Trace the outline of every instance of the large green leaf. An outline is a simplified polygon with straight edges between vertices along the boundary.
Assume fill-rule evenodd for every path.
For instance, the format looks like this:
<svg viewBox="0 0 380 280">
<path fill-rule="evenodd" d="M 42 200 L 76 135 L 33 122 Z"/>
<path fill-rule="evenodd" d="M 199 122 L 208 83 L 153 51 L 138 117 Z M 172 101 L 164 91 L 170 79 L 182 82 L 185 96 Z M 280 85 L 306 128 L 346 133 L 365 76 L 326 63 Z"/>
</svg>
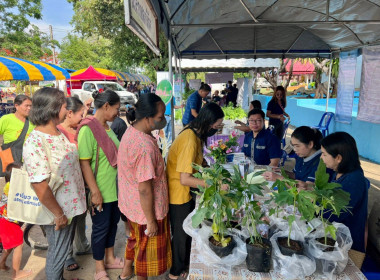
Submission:
<svg viewBox="0 0 380 280">
<path fill-rule="evenodd" d="M 206 212 L 207 212 L 207 208 L 203 208 L 199 209 L 198 207 L 198 209 L 194 215 L 192 217 L 192 224 L 193 228 L 197 228 L 205 218 Z"/>
</svg>

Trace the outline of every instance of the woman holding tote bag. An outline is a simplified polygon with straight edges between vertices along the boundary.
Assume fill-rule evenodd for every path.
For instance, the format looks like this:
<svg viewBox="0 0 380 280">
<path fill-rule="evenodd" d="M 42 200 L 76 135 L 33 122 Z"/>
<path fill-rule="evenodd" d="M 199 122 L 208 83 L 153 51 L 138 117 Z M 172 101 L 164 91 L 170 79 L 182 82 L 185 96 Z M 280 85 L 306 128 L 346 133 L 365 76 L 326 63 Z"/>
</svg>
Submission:
<svg viewBox="0 0 380 280">
<path fill-rule="evenodd" d="M 46 276 L 48 280 L 59 280 L 63 279 L 63 273 L 64 265 L 69 248 L 74 236 L 74 230 L 77 216 L 83 214 L 86 210 L 84 183 L 79 163 L 79 158 L 77 149 L 75 144 L 70 143 L 68 139 L 56 128 L 58 124 L 62 122 L 66 114 L 66 100 L 63 92 L 54 88 L 42 88 L 35 93 L 32 102 L 32 108 L 30 114 L 30 121 L 37 126 L 30 134 L 24 145 L 23 152 L 23 158 L 26 170 L 29 176 L 30 182 L 39 200 L 54 216 L 54 224 L 44 226 L 46 232 L 49 245 L 46 261 Z M 48 184 L 48 182 L 53 172 L 59 177 L 63 178 L 63 183 L 58 187 L 54 195 Z"/>
</svg>

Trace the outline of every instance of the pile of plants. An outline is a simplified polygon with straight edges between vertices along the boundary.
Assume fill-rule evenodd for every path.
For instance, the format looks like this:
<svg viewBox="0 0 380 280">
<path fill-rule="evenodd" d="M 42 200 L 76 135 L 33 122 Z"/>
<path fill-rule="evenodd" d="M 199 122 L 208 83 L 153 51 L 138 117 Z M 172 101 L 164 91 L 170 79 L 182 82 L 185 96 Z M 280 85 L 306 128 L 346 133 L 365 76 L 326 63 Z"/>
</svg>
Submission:
<svg viewBox="0 0 380 280">
<path fill-rule="evenodd" d="M 222 108 L 223 111 L 225 116 L 224 117 L 225 120 L 237 120 L 244 119 L 246 116 L 247 115 L 245 111 L 240 107 L 234 107 L 231 102 L 228 106 Z"/>
<path fill-rule="evenodd" d="M 214 160 L 214 161 L 222 164 L 226 163 L 226 160 L 228 155 L 233 153 L 239 146 L 238 142 L 237 141 L 237 136 L 236 132 L 233 131 L 226 142 L 221 139 L 211 144 L 209 148 L 211 152 L 210 151 L 210 155 Z"/>
<path fill-rule="evenodd" d="M 283 179 L 275 181 L 272 188 L 278 190 L 271 193 L 271 199 L 260 201 L 267 183 L 261 175 L 263 171 L 243 176 L 240 172 L 239 167 L 235 165 L 232 174 L 217 162 L 210 167 L 204 168 L 194 164 L 194 168 L 198 171 L 194 176 L 205 181 L 208 188 L 199 187 L 198 194 L 198 205 L 191 218 L 193 228 L 206 228 L 208 223 L 210 229 L 207 239 L 207 246 L 222 260 L 228 256 L 235 256 L 234 247 L 239 246 L 239 251 L 243 248 L 238 244 L 243 239 L 247 254 L 246 261 L 248 270 L 260 272 L 269 272 L 272 259 L 274 270 L 288 278 L 305 278 L 316 271 L 325 277 L 331 279 L 333 273 L 341 273 L 346 266 L 348 258 L 347 253 L 353 243 L 348 229 L 345 225 L 329 222 L 331 217 L 349 211 L 348 206 L 350 199 L 350 195 L 341 189 L 340 185 L 336 183 L 330 183 L 325 164 L 320 161 L 316 175 L 315 187 L 311 190 L 302 190 L 297 188 L 297 181 L 287 177 L 286 173 L 282 170 Z M 270 222 L 270 229 L 269 233 L 262 230 L 263 226 L 269 227 Z"/>
</svg>

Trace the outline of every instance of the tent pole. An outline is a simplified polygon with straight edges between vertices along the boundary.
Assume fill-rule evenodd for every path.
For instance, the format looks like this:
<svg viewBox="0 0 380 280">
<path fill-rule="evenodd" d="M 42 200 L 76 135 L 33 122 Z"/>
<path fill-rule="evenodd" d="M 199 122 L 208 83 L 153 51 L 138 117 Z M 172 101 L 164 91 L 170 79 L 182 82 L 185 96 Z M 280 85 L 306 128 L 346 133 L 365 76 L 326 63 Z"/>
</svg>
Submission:
<svg viewBox="0 0 380 280">
<path fill-rule="evenodd" d="M 330 61 L 328 77 L 328 84 L 327 93 L 326 106 L 326 111 L 325 109 L 326 113 L 328 110 L 328 106 L 330 95 L 330 89 L 331 73 L 333 61 L 332 57 L 330 57 Z"/>
<path fill-rule="evenodd" d="M 172 60 L 172 52 L 171 41 L 172 40 L 168 39 L 168 52 L 169 60 L 168 58 L 169 68 L 169 80 L 171 84 L 173 89 L 174 89 L 173 81 L 173 77 Z M 172 135 L 172 142 L 174 142 L 175 136 L 174 116 L 174 99 L 173 101 L 174 96 L 173 94 L 173 96 L 170 102 L 171 102 L 171 117 Z"/>
<path fill-rule="evenodd" d="M 181 64 L 181 60 L 180 58 L 178 59 L 179 65 L 179 69 L 180 83 L 180 87 L 181 105 L 180 103 L 181 107 L 181 112 L 183 116 L 182 98 L 183 100 L 182 84 L 183 83 L 182 76 Z"/>
<path fill-rule="evenodd" d="M 32 90 L 31 81 L 29 81 L 29 84 L 30 96 L 32 96 Z"/>
</svg>

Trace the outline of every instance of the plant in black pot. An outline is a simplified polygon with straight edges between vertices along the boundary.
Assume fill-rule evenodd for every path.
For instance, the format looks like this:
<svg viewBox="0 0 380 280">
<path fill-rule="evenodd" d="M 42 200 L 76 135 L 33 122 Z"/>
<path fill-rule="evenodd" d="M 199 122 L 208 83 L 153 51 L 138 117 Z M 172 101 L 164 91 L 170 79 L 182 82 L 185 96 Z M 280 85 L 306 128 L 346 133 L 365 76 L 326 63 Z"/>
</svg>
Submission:
<svg viewBox="0 0 380 280">
<path fill-rule="evenodd" d="M 233 212 L 237 211 L 237 204 L 235 200 L 236 196 L 233 192 L 227 191 L 224 187 L 229 185 L 231 181 L 231 174 L 220 165 L 217 163 L 208 168 L 203 168 L 194 164 L 194 168 L 199 171 L 195 176 L 206 181 L 208 187 L 206 188 L 199 187 L 199 192 L 196 194 L 200 195 L 199 203 L 196 212 L 192 218 L 192 226 L 195 228 L 199 226 L 203 221 L 212 218 L 212 234 L 209 239 L 210 248 L 221 258 L 230 255 L 237 242 L 228 234 L 227 226 L 233 217 Z"/>
<path fill-rule="evenodd" d="M 282 175 L 284 178 L 275 182 L 272 187 L 278 187 L 278 192 L 272 194 L 274 195 L 273 199 L 278 206 L 285 206 L 290 205 L 292 210 L 290 214 L 284 217 L 288 223 L 288 237 L 279 237 L 277 240 L 280 250 L 283 255 L 290 256 L 294 254 L 298 254 L 302 255 L 304 252 L 304 247 L 301 241 L 291 239 L 293 224 L 296 220 L 297 213 L 299 212 L 300 219 L 310 221 L 314 218 L 315 205 L 315 195 L 311 192 L 303 190 L 299 191 L 297 188 L 297 181 L 289 178 L 283 170 Z M 275 214 L 276 210 L 271 208 L 270 215 Z"/>
<path fill-rule="evenodd" d="M 348 258 L 347 253 L 351 246 L 352 241 L 349 230 L 346 226 L 338 224 L 338 228 L 328 220 L 334 215 L 339 216 L 344 212 L 349 212 L 348 206 L 350 201 L 350 194 L 342 190 L 341 185 L 337 183 L 329 183 L 329 176 L 326 172 L 326 166 L 321 159 L 315 175 L 315 186 L 312 192 L 316 200 L 315 207 L 315 214 L 319 217 L 322 222 L 322 230 L 317 230 L 313 235 L 313 240 L 309 240 L 308 249 L 309 253 L 313 256 L 316 261 L 317 271 L 324 274 L 340 273 L 345 267 Z"/>
</svg>

